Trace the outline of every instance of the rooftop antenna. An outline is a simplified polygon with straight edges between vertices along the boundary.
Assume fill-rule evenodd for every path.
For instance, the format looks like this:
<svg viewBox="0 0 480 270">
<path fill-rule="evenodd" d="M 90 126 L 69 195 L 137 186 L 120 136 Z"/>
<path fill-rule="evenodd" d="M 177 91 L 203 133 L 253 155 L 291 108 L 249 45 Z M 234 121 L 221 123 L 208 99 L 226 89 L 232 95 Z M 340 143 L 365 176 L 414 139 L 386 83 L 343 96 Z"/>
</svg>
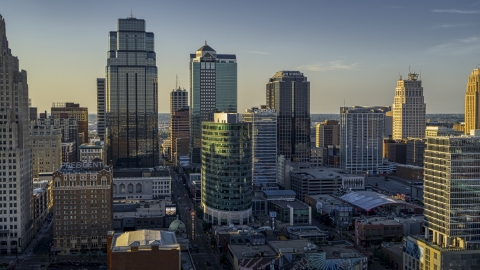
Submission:
<svg viewBox="0 0 480 270">
<path fill-rule="evenodd" d="M 133 18 L 133 11 L 131 7 L 130 19 L 131 18 Z"/>
<path fill-rule="evenodd" d="M 176 74 L 176 89 L 178 89 L 178 74 Z"/>
<path fill-rule="evenodd" d="M 410 74 L 410 70 L 411 66 L 409 66 L 409 72 Z"/>
</svg>

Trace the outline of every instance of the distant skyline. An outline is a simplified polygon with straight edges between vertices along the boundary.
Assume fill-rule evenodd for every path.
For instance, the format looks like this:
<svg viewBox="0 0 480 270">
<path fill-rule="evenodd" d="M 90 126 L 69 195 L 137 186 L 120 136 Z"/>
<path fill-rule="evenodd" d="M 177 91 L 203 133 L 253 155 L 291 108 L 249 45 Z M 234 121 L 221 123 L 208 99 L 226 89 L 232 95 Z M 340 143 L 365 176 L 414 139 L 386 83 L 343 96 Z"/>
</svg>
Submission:
<svg viewBox="0 0 480 270">
<path fill-rule="evenodd" d="M 292 1 L 206 1 L 201 3 L 189 0 L 185 1 L 34 1 L 3 1 L 0 13 L 5 19 L 7 35 L 12 53 L 20 59 L 20 68 L 28 72 L 29 95 L 38 111 L 50 110 L 52 102 L 75 102 L 88 107 L 90 112 L 96 112 L 96 78 L 104 77 L 107 58 L 108 32 L 116 28 L 117 18 L 128 18 L 132 9 L 133 17 L 145 19 L 147 31 L 154 32 L 159 82 L 159 112 L 169 112 L 169 94 L 175 87 L 177 73 L 180 85 L 189 91 L 189 55 L 204 44 L 205 39 L 218 52 L 236 54 L 238 63 L 238 111 L 242 112 L 246 109 L 266 102 L 266 82 L 279 70 L 297 70 L 304 73 L 311 85 L 311 113 L 338 114 L 341 106 L 353 106 L 392 105 L 399 75 L 407 76 L 409 69 L 421 74 L 427 113 L 463 113 L 466 84 L 470 73 L 480 62 L 480 1 L 390 2 L 375 0 L 366 2 Z"/>
</svg>

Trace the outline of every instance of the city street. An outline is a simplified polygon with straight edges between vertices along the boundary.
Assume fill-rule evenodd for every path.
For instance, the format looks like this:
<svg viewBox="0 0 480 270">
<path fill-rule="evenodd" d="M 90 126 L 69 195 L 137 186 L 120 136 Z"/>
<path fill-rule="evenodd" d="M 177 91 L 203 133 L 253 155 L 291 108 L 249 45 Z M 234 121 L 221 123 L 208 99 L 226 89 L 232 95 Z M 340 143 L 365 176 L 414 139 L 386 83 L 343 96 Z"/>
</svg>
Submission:
<svg viewBox="0 0 480 270">
<path fill-rule="evenodd" d="M 210 244 L 210 240 L 203 231 L 202 221 L 195 216 L 195 240 L 191 242 L 191 252 L 193 261 L 196 269 L 213 269 L 218 270 L 223 269 L 219 261 L 220 256 L 217 251 L 215 255 Z M 188 193 L 180 176 L 179 176 L 171 169 L 172 177 L 172 192 L 174 197 L 177 202 L 178 207 L 182 221 L 185 223 L 187 230 L 187 234 L 191 240 L 191 227 L 191 221 L 190 210 L 195 208 L 192 201 L 188 196 Z"/>
</svg>

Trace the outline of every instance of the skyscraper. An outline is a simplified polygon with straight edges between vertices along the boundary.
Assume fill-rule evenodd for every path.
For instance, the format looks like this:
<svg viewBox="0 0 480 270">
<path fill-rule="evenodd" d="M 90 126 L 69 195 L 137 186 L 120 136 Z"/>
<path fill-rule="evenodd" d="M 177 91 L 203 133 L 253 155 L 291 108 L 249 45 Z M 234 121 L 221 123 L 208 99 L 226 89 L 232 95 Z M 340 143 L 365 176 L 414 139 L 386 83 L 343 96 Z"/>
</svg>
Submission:
<svg viewBox="0 0 480 270">
<path fill-rule="evenodd" d="M 311 141 L 310 134 L 310 83 L 304 75 L 298 71 L 279 71 L 270 79 L 266 86 L 267 109 L 274 109 L 277 115 L 277 153 L 294 162 L 298 162 L 302 163 L 310 161 L 310 145 Z"/>
<path fill-rule="evenodd" d="M 324 122 L 316 124 L 316 147 L 320 147 L 321 148 L 326 147 L 329 145 L 339 145 L 340 141 L 340 128 L 339 124 L 337 120 L 325 120 Z"/>
<path fill-rule="evenodd" d="M 426 105 L 424 101 L 422 81 L 418 79 L 418 74 L 409 72 L 407 80 L 403 80 L 401 75 L 397 83 L 393 107 L 392 106 L 393 116 L 392 120 L 393 124 L 392 139 L 397 140 L 410 137 L 421 138 L 425 137 L 426 117 Z"/>
<path fill-rule="evenodd" d="M 29 144 L 29 117 L 27 71 L 19 69 L 19 61 L 17 57 L 12 55 L 6 35 L 6 26 L 4 18 L 0 15 L 0 78 L 2 78 L 0 85 L 0 137 L 0 161 L 2 165 L 0 169 L 0 180 L 3 184 L 2 205 L 2 210 L 0 214 L 0 230 L 1 252 L 12 253 L 22 253 L 33 236 L 32 198 L 32 167 L 31 148 Z"/>
<path fill-rule="evenodd" d="M 201 204 L 204 210 L 205 219 L 214 224 L 242 224 L 247 223 L 252 213 L 252 199 L 253 195 L 252 184 L 252 156 L 251 141 L 249 133 L 249 123 L 243 122 L 239 122 L 239 114 L 233 113 L 215 113 L 214 116 L 215 121 L 211 122 L 206 121 L 202 123 L 202 152 L 201 187 L 202 191 L 201 200 Z"/>
<path fill-rule="evenodd" d="M 188 92 L 184 89 L 178 88 L 173 90 L 170 94 L 170 139 L 171 143 L 170 152 L 170 157 L 175 164 L 177 164 L 178 155 L 177 154 L 177 150 L 180 149 L 182 153 L 184 149 L 187 150 L 187 156 L 190 138 L 190 114 L 188 104 Z M 187 143 L 187 145 L 183 144 Z"/>
<path fill-rule="evenodd" d="M 465 126 L 464 130 L 465 134 L 469 134 L 471 130 L 476 129 L 480 129 L 480 85 L 479 87 L 480 81 L 480 69 L 476 67 L 472 72 L 469 77 L 466 87 L 465 102 Z"/>
<path fill-rule="evenodd" d="M 365 107 L 356 106 L 352 107 L 340 107 L 340 114 L 341 119 L 340 124 L 340 154 L 341 166 L 345 169 L 353 173 L 359 173 L 368 172 L 369 174 L 376 173 L 379 165 L 382 164 L 383 143 L 384 131 L 384 124 L 385 112 L 390 111 L 390 107 Z"/>
<path fill-rule="evenodd" d="M 200 163 L 200 157 L 202 121 L 213 121 L 213 112 L 218 112 L 237 113 L 237 62 L 235 54 L 219 54 L 205 42 L 205 45 L 198 49 L 195 54 L 190 54 L 190 106 L 191 140 L 190 153 L 192 163 Z"/>
<path fill-rule="evenodd" d="M 174 112 L 188 106 L 188 92 L 184 89 L 183 89 L 179 87 L 178 88 L 173 90 L 170 94 L 170 116 L 172 116 Z"/>
<path fill-rule="evenodd" d="M 105 115 L 105 79 L 103 78 L 97 78 L 97 134 L 99 138 L 103 141 L 105 141 L 106 128 Z"/>
<path fill-rule="evenodd" d="M 454 269 L 475 270 L 479 268 L 480 240 L 480 216 L 479 212 L 480 206 L 480 172 L 479 168 L 480 160 L 480 143 L 479 130 L 475 130 L 471 136 L 445 137 L 433 137 L 427 138 L 424 162 L 424 196 L 425 236 L 409 236 L 404 239 L 404 261 L 409 261 L 412 269 Z"/>
<path fill-rule="evenodd" d="M 253 183 L 255 186 L 259 186 L 266 190 L 277 189 L 276 181 L 277 167 L 277 117 L 274 111 L 267 109 L 265 105 L 257 107 L 252 107 L 251 109 L 247 109 L 242 115 L 242 121 L 251 124 L 250 133 L 252 144 L 252 173 Z"/>
<path fill-rule="evenodd" d="M 158 165 L 158 95 L 157 78 L 156 55 L 154 49 L 154 33 L 145 31 L 145 20 L 131 17 L 126 19 L 118 19 L 117 30 L 109 33 L 109 47 L 106 71 L 106 126 L 108 130 L 108 157 L 114 167 L 152 167 Z"/>
</svg>

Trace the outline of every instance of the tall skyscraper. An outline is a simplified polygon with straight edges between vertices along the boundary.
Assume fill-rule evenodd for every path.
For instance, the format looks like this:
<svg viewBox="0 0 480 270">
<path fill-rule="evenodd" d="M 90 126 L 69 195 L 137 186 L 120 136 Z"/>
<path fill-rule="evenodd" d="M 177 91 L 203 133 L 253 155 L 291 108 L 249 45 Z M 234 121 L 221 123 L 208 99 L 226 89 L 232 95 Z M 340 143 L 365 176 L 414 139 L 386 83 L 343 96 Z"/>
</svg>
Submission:
<svg viewBox="0 0 480 270">
<path fill-rule="evenodd" d="M 213 121 L 213 116 L 214 112 L 218 112 L 237 113 L 237 62 L 235 54 L 219 54 L 205 42 L 205 45 L 198 49 L 195 54 L 190 54 L 190 106 L 191 140 L 190 153 L 192 163 L 200 163 L 201 151 L 200 152 L 202 135 L 201 132 L 202 128 L 201 123 L 204 121 Z"/>
<path fill-rule="evenodd" d="M 316 147 L 322 148 L 327 146 L 330 145 L 339 145 L 340 143 L 340 127 L 338 121 L 334 120 L 326 120 L 322 123 L 320 123 L 316 124 Z"/>
<path fill-rule="evenodd" d="M 156 55 L 154 49 L 154 33 L 145 31 L 145 20 L 131 17 L 126 19 L 118 19 L 117 30 L 109 33 L 109 47 L 106 71 L 106 126 L 108 130 L 108 157 L 114 167 L 152 167 L 158 165 L 159 152 L 158 145 L 158 97 Z"/>
<path fill-rule="evenodd" d="M 106 130 L 105 107 L 105 79 L 103 78 L 97 78 L 97 134 L 99 138 L 103 141 L 105 141 Z"/>
<path fill-rule="evenodd" d="M 253 195 L 252 182 L 252 156 L 251 141 L 249 133 L 249 123 L 243 122 L 239 122 L 239 114 L 233 113 L 214 113 L 215 122 L 202 122 L 202 155 L 201 184 L 202 193 L 201 200 L 201 204 L 204 210 L 205 219 L 215 224 L 222 225 L 247 223 L 252 213 L 252 199 Z"/>
<path fill-rule="evenodd" d="M 393 116 L 392 120 L 393 124 L 392 139 L 398 140 L 410 137 L 422 138 L 425 136 L 426 118 L 426 105 L 424 101 L 422 81 L 418 79 L 418 74 L 409 72 L 407 80 L 403 80 L 401 75 L 397 83 L 393 107 L 392 106 Z"/>
<path fill-rule="evenodd" d="M 177 154 L 177 149 L 184 150 L 188 150 L 189 143 L 190 139 L 190 113 L 188 105 L 188 92 L 184 89 L 178 88 L 173 90 L 170 94 L 170 139 L 171 143 L 170 152 L 170 157 L 175 164 L 177 164 L 178 155 Z M 187 148 L 185 149 L 185 142 Z"/>
<path fill-rule="evenodd" d="M 305 163 L 310 161 L 310 145 L 311 141 L 310 134 L 310 83 L 304 75 L 298 71 L 279 71 L 270 79 L 266 86 L 267 109 L 274 109 L 277 115 L 277 153 L 294 162 Z"/>
<path fill-rule="evenodd" d="M 0 139 L 0 161 L 2 165 L 0 169 L 0 180 L 3 184 L 1 198 L 3 202 L 0 215 L 0 231 L 1 251 L 9 254 L 24 252 L 27 245 L 33 237 L 32 196 L 32 167 L 31 148 L 29 144 L 29 117 L 27 71 L 19 69 L 19 61 L 17 57 L 12 55 L 6 35 L 6 26 L 4 18 L 0 15 L 0 76 L 1 80 L 0 87 Z"/>
<path fill-rule="evenodd" d="M 242 115 L 242 121 L 251 124 L 250 134 L 252 143 L 252 176 L 254 186 L 260 187 L 265 190 L 278 189 L 276 184 L 277 166 L 277 116 L 273 110 L 267 109 L 265 105 L 260 105 L 262 106 L 249 108 Z"/>
<path fill-rule="evenodd" d="M 469 77 L 466 87 L 465 102 L 465 125 L 464 130 L 465 134 L 469 134 L 471 130 L 480 129 L 480 85 L 479 87 L 480 81 L 480 69 L 476 67 L 472 72 Z"/>
<path fill-rule="evenodd" d="M 33 120 L 30 125 L 30 144 L 32 151 L 33 178 L 38 178 L 40 172 L 53 172 L 59 169 L 62 163 L 62 134 L 61 129 L 56 128 L 53 126 L 37 126 Z"/>
<path fill-rule="evenodd" d="M 179 87 L 179 88 L 173 90 L 170 94 L 170 116 L 172 116 L 174 112 L 188 106 L 188 93 L 186 90 Z"/>
<path fill-rule="evenodd" d="M 384 124 L 385 112 L 390 111 L 390 106 L 382 107 L 365 107 L 356 106 L 352 107 L 340 107 L 340 114 L 341 119 L 340 124 L 340 154 L 341 166 L 352 173 L 361 173 L 365 172 L 376 174 L 378 166 L 382 164 L 383 143 L 384 131 Z"/>
<path fill-rule="evenodd" d="M 413 236 L 405 237 L 404 244 L 404 261 L 409 261 L 412 269 L 424 270 L 429 269 L 454 269 L 475 270 L 479 268 L 480 242 L 480 216 L 479 212 L 480 206 L 480 172 L 478 164 L 480 164 L 480 143 L 479 130 L 475 130 L 473 136 L 443 137 L 433 137 L 427 138 L 424 163 L 424 196 L 425 236 Z"/>
<path fill-rule="evenodd" d="M 80 107 L 80 105 L 72 102 L 57 102 L 52 104 L 51 113 L 51 118 L 72 118 L 77 120 L 78 125 L 79 141 L 79 145 L 83 143 L 88 143 L 88 137 L 89 133 L 88 128 L 88 107 Z"/>
</svg>

